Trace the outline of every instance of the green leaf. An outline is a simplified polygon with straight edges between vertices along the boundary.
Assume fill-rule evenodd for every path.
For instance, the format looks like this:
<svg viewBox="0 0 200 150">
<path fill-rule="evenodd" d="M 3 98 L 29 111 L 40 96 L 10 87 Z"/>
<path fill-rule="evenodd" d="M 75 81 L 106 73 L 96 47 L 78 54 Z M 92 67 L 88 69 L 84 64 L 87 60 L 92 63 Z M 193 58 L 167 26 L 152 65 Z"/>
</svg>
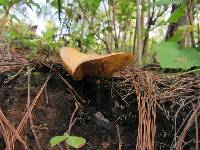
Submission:
<svg viewBox="0 0 200 150">
<path fill-rule="evenodd" d="M 7 7 L 9 4 L 10 3 L 6 0 L 0 0 L 0 7 L 2 5 Z"/>
<path fill-rule="evenodd" d="M 181 48 L 177 43 L 173 42 L 165 42 L 158 44 L 155 49 L 156 49 L 158 61 L 160 64 L 162 68 L 174 68 L 188 69 L 195 66 L 200 66 L 200 52 L 193 48 Z"/>
<path fill-rule="evenodd" d="M 101 2 L 101 0 L 83 0 L 83 4 L 84 3 L 86 8 L 89 8 L 90 11 L 95 12 L 96 12 L 96 11 L 98 8 Z"/>
<path fill-rule="evenodd" d="M 106 28 L 105 26 L 105 30 L 109 32 L 110 32 L 112 31 L 112 27 L 111 26 L 107 26 Z"/>
<path fill-rule="evenodd" d="M 180 26 L 173 36 L 169 39 L 168 38 L 168 42 L 177 42 L 185 38 L 185 36 L 193 30 L 193 26 L 191 25 L 183 25 L 185 26 Z"/>
<path fill-rule="evenodd" d="M 177 23 L 181 16 L 182 17 L 185 13 L 187 5 L 184 3 L 182 4 L 181 5 L 181 6 L 174 11 L 169 18 L 167 22 L 170 23 Z"/>
<path fill-rule="evenodd" d="M 56 29 L 54 30 L 49 30 L 46 32 L 44 34 L 45 39 L 49 39 L 53 37 L 57 30 Z"/>
<path fill-rule="evenodd" d="M 68 136 L 66 135 L 62 135 L 64 136 L 57 136 L 53 137 L 50 141 L 51 147 L 53 147 L 59 144 L 68 138 Z"/>
<path fill-rule="evenodd" d="M 68 17 L 72 19 L 73 17 L 73 10 L 70 8 L 65 8 L 66 13 Z"/>
<path fill-rule="evenodd" d="M 58 9 L 58 0 L 51 0 L 50 2 L 51 6 L 57 9 Z"/>
<path fill-rule="evenodd" d="M 69 138 L 67 138 L 66 143 L 71 146 L 78 149 L 79 148 L 80 148 L 85 145 L 86 141 L 84 138 L 75 136 L 69 136 Z"/>
<path fill-rule="evenodd" d="M 184 1 L 182 0 L 160 0 L 152 4 L 154 6 L 159 6 L 157 7 L 163 6 L 167 6 L 171 4 L 177 4 L 178 5 L 182 3 Z"/>
<path fill-rule="evenodd" d="M 83 39 L 83 43 L 87 46 L 89 46 L 94 43 L 94 34 L 90 33 Z"/>
<path fill-rule="evenodd" d="M 112 32 L 112 27 L 110 26 L 108 26 L 102 29 L 102 33 L 105 33 L 106 31 L 110 33 Z"/>
</svg>

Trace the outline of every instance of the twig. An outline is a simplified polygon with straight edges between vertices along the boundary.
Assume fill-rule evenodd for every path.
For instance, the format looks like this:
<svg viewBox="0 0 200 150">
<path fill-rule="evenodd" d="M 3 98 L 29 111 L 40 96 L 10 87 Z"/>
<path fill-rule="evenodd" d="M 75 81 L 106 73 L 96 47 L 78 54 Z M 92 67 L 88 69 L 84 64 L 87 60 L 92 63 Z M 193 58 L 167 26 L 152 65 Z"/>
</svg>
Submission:
<svg viewBox="0 0 200 150">
<path fill-rule="evenodd" d="M 118 138 L 118 150 L 121 150 L 122 148 L 122 143 L 120 135 L 119 127 L 120 126 L 116 125 Z"/>
<path fill-rule="evenodd" d="M 198 72 L 200 71 L 200 69 L 194 69 L 196 70 L 185 71 L 187 72 L 180 73 L 174 76 L 176 77 L 183 76 L 187 74 Z"/>
<path fill-rule="evenodd" d="M 27 73 L 28 77 L 28 94 L 27 103 L 26 106 L 28 110 L 29 107 L 31 102 L 30 97 L 30 77 L 32 69 L 30 69 L 30 71 L 29 69 Z"/>
<path fill-rule="evenodd" d="M 86 103 L 85 100 L 82 99 L 77 93 L 74 89 L 69 83 L 57 70 L 52 67 L 41 61 L 40 61 L 42 64 L 46 66 L 54 72 L 64 83 L 68 86 L 69 90 L 79 101 L 76 101 L 79 106 L 81 107 L 80 102 L 84 103 L 85 104 Z"/>
<path fill-rule="evenodd" d="M 15 75 L 10 77 L 4 81 L 4 84 L 8 84 L 9 82 L 13 80 L 22 72 L 25 67 L 24 65 Z"/>
<path fill-rule="evenodd" d="M 37 146 L 39 150 L 42 150 L 42 147 L 37 136 L 34 125 L 32 115 L 30 112 L 30 124 L 32 132 L 36 141 Z M 31 69 L 28 71 L 28 91 L 27 106 L 27 110 L 30 106 L 31 101 L 30 96 L 30 87 L 31 89 L 30 83 Z"/>
<path fill-rule="evenodd" d="M 36 132 L 33 121 L 32 114 L 30 116 L 30 123 L 32 132 L 36 141 L 37 146 L 39 150 L 42 150 L 42 147 L 37 136 Z"/>
<path fill-rule="evenodd" d="M 198 127 L 198 123 L 197 112 L 194 113 L 196 113 L 195 116 L 195 121 L 196 135 L 196 150 L 199 150 L 199 141 L 198 143 L 199 136 Z M 193 110 L 195 110 L 195 107 L 193 105 Z"/>
<path fill-rule="evenodd" d="M 111 53 L 108 45 L 107 41 L 102 38 L 99 34 L 95 34 L 97 31 L 95 31 L 92 27 L 91 29 L 96 36 L 96 37 L 104 43 L 107 49 L 108 53 Z M 81 10 L 83 13 L 84 17 L 89 25 L 90 23 L 91 25 L 91 23 L 86 15 L 85 11 L 83 7 L 80 2 L 80 0 L 78 0 L 79 5 Z"/>
<path fill-rule="evenodd" d="M 30 106 L 26 112 L 20 123 L 17 128 L 17 132 L 20 133 L 22 130 L 28 119 L 29 118 L 32 111 L 37 102 L 41 95 L 44 90 L 45 87 L 47 83 L 51 77 L 52 76 L 48 76 L 46 80 L 38 93 L 32 102 Z M 12 137 L 12 141 L 11 141 L 13 145 L 15 143 L 16 137 L 14 134 Z"/>
<path fill-rule="evenodd" d="M 16 129 L 12 126 L 3 113 L 0 107 L 0 123 L 3 124 L 4 124 L 4 128 L 2 125 L 2 129 L 3 127 L 5 131 L 5 124 L 9 129 L 11 132 L 12 130 L 12 134 L 24 145 L 25 149 L 27 149 L 27 146 L 25 142 L 20 136 Z M 7 139 L 7 141 L 9 141 L 10 146 L 8 147 L 11 147 L 11 138 Z"/>
<path fill-rule="evenodd" d="M 45 91 L 46 102 L 48 105 L 49 101 L 49 100 L 47 92 L 47 86 L 46 86 L 44 91 Z"/>
<path fill-rule="evenodd" d="M 72 114 L 69 125 L 68 130 L 69 135 L 70 134 L 72 127 L 77 119 L 74 119 L 74 117 L 79 108 L 79 106 L 75 101 L 75 107 L 76 105 L 74 112 Z"/>
<path fill-rule="evenodd" d="M 197 117 L 199 115 L 198 112 L 200 109 L 200 105 L 198 105 L 194 110 L 187 122 L 187 123 L 181 134 L 178 138 L 176 146 L 176 150 L 181 150 L 182 148 L 182 144 L 185 137 L 189 129 L 193 124 L 195 121 L 195 115 Z"/>
<path fill-rule="evenodd" d="M 12 150 L 11 145 L 9 141 L 10 132 L 9 131 L 3 123 L 4 122 L 0 121 L 0 131 L 3 137 L 6 147 L 5 149 L 10 150 Z"/>
</svg>

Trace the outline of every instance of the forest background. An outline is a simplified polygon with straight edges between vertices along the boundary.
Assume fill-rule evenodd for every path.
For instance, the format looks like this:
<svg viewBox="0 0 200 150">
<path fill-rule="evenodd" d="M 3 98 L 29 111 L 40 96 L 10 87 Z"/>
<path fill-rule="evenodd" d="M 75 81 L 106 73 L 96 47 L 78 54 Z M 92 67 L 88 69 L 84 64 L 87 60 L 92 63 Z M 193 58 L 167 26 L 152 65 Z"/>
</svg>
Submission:
<svg viewBox="0 0 200 150">
<path fill-rule="evenodd" d="M 57 53 L 61 47 L 77 47 L 85 53 L 89 52 L 102 54 L 116 52 L 129 52 L 135 54 L 136 58 L 136 64 L 140 66 L 148 64 L 157 64 L 164 68 L 170 68 L 189 69 L 200 65 L 200 54 L 199 50 L 200 42 L 200 27 L 199 22 L 200 16 L 199 12 L 200 0 L 158 0 L 160 1 L 152 0 L 95 0 L 71 0 L 67 1 L 61 0 L 48 0 L 44 1 L 28 0 L 0 0 L 1 24 L 1 29 L 0 33 L 3 38 L 19 49 L 30 49 L 32 56 L 41 51 L 53 52 Z"/>
</svg>

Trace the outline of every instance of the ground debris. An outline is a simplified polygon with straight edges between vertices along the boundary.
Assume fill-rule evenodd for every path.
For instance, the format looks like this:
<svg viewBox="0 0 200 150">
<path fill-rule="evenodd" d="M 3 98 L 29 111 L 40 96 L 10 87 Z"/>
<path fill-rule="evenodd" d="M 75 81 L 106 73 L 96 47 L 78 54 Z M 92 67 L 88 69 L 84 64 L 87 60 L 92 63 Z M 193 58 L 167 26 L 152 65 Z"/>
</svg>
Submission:
<svg viewBox="0 0 200 150">
<path fill-rule="evenodd" d="M 24 56 L 20 55 L 20 53 L 15 51 L 15 49 L 10 47 L 11 46 L 7 43 L 0 43 L 0 73 L 8 71 L 16 70 L 23 67 L 28 65 L 28 61 Z"/>
<path fill-rule="evenodd" d="M 152 123 L 152 127 L 155 132 L 154 120 L 156 124 L 156 133 L 154 141 L 156 149 L 168 149 L 178 147 L 184 147 L 184 149 L 188 149 L 196 144 L 196 131 L 195 126 L 199 121 L 199 102 L 200 92 L 199 94 L 200 77 L 193 74 L 187 74 L 183 76 L 176 76 L 170 77 L 139 69 L 130 67 L 116 73 L 113 77 L 97 79 L 87 79 L 77 82 L 73 81 L 71 77 L 62 72 L 61 65 L 50 65 L 60 73 L 60 75 L 53 74 L 40 98 L 32 111 L 33 120 L 37 134 L 43 148 L 50 149 L 49 144 L 49 139 L 56 135 L 61 135 L 66 132 L 74 109 L 77 96 L 70 92 L 68 87 L 60 77 L 61 76 L 70 84 L 79 96 L 85 100 L 85 103 L 80 103 L 81 107 L 76 114 L 76 120 L 70 134 L 84 137 L 87 141 L 86 149 L 101 149 L 103 148 L 113 150 L 120 146 L 124 150 L 134 149 L 136 146 L 139 127 L 139 120 L 141 120 L 141 114 L 147 113 L 143 123 Z M 2 110 L 6 117 L 14 127 L 17 127 L 26 110 L 27 96 L 27 77 L 26 73 L 27 69 L 23 69 L 23 73 L 20 73 L 18 78 L 14 78 L 11 87 L 11 83 L 5 85 L 0 88 L 0 103 Z M 36 65 L 34 70 L 32 70 L 30 87 L 31 91 L 31 99 L 33 99 L 38 92 L 46 78 L 52 70 L 39 63 L 42 68 Z M 32 134 L 30 126 L 27 125 L 24 130 L 22 138 L 26 138 L 28 147 L 34 147 L 36 143 Z M 156 103 L 156 119 L 155 116 L 155 103 L 150 105 L 152 98 Z M 115 127 L 116 125 L 120 133 L 120 140 Z M 139 140 L 141 145 L 143 143 L 142 139 L 146 137 L 141 137 Z M 146 98 L 138 99 L 141 94 Z M 152 119 L 150 122 L 148 114 L 151 115 Z M 3 141 L 0 147 L 5 146 Z M 16 143 L 17 149 L 20 143 Z M 144 105 L 138 105 L 140 104 L 145 101 Z M 184 142 L 180 141 L 184 138 Z M 139 112 L 140 108 L 143 111 Z M 145 129 L 143 125 L 141 127 Z M 140 106 L 145 106 L 145 108 Z"/>
</svg>

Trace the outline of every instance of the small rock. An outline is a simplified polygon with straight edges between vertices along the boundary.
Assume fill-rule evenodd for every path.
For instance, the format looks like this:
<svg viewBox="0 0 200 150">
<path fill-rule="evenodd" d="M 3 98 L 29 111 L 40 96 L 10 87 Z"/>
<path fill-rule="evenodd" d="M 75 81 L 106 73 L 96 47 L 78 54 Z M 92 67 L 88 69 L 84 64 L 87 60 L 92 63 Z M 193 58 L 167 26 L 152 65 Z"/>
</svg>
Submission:
<svg viewBox="0 0 200 150">
<path fill-rule="evenodd" d="M 94 114 L 96 121 L 96 122 L 98 126 L 103 128 L 109 131 L 113 130 L 112 129 L 112 123 L 110 123 L 110 121 L 104 117 L 102 113 L 98 111 L 98 112 Z"/>
</svg>

